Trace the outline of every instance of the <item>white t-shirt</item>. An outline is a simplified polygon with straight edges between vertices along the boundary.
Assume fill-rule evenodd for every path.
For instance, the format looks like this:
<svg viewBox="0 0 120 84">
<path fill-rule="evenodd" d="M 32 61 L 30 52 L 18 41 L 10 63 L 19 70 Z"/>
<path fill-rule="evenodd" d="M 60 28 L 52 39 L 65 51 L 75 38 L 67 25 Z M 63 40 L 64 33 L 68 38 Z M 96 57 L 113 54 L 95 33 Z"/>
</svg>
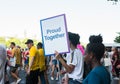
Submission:
<svg viewBox="0 0 120 84">
<path fill-rule="evenodd" d="M 68 73 L 68 77 L 73 79 L 74 81 L 75 79 L 78 80 L 80 82 L 82 82 L 83 78 L 84 66 L 84 61 L 81 51 L 78 49 L 73 50 L 75 51 L 70 50 L 70 53 L 68 53 L 66 58 L 68 66 L 69 64 L 70 66 L 70 64 L 75 66 L 75 67 L 72 73 Z M 72 58 L 72 52 L 74 52 L 73 57 L 73 61 Z M 72 59 L 72 63 L 71 61 Z"/>
</svg>

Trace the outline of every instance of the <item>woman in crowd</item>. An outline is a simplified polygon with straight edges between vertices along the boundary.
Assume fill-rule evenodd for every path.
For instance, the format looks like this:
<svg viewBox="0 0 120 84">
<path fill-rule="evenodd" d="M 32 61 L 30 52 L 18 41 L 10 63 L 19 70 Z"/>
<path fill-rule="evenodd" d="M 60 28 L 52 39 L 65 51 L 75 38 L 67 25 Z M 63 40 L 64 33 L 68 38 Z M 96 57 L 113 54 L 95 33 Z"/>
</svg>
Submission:
<svg viewBox="0 0 120 84">
<path fill-rule="evenodd" d="M 119 69 L 118 71 L 117 66 L 119 63 L 119 55 L 117 47 L 112 47 L 111 51 L 112 49 L 112 72 L 113 76 L 119 77 Z"/>
<path fill-rule="evenodd" d="M 55 68 L 57 72 L 56 76 L 56 80 L 58 80 L 59 76 L 59 72 L 58 69 L 59 71 L 59 66 L 57 61 L 54 55 L 51 56 L 51 62 L 50 60 L 51 66 L 51 80 L 54 80 L 55 76 L 54 74 L 55 72 Z"/>
<path fill-rule="evenodd" d="M 89 43 L 88 43 L 86 48 L 85 55 L 85 60 L 86 64 L 90 64 L 92 67 L 92 69 L 85 79 L 83 80 L 83 84 L 110 84 L 111 82 L 110 75 L 106 68 L 103 66 L 102 65 L 100 61 L 103 56 L 104 56 L 105 48 L 104 44 L 102 42 L 103 40 L 101 35 L 95 36 L 96 35 L 90 36 L 89 40 L 91 42 Z"/>
</svg>

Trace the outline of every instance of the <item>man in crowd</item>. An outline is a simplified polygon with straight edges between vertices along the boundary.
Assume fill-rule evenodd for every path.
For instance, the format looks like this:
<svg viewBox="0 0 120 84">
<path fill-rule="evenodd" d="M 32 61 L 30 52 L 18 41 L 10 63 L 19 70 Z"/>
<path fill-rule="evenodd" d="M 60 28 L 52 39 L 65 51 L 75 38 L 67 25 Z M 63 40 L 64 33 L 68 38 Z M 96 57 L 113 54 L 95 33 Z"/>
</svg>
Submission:
<svg viewBox="0 0 120 84">
<path fill-rule="evenodd" d="M 24 43 L 28 45 L 27 46 L 29 49 L 29 66 L 27 71 L 27 75 L 26 84 L 38 84 L 38 80 L 39 66 L 39 56 L 40 58 L 39 52 L 35 46 L 34 45 L 33 40 L 29 39 L 28 38 L 27 42 Z"/>
<path fill-rule="evenodd" d="M 61 63 L 65 69 L 64 73 L 67 73 L 68 75 L 68 84 L 82 84 L 83 77 L 83 73 L 84 69 L 83 64 L 84 63 L 83 56 L 81 52 L 77 47 L 77 45 L 79 42 L 80 36 L 78 34 L 74 33 L 68 32 L 69 39 L 70 49 L 70 53 L 67 53 L 66 61 L 67 61 L 66 63 L 57 51 L 55 53 L 56 57 Z"/>
<path fill-rule="evenodd" d="M 18 76 L 18 68 L 20 67 L 21 61 L 21 52 L 19 48 L 15 46 L 17 45 L 13 42 L 11 42 L 10 47 L 12 50 L 12 54 L 8 54 L 8 55 L 10 58 L 10 72 L 13 77 L 17 79 L 16 83 L 18 84 L 21 80 Z"/>
<path fill-rule="evenodd" d="M 37 48 L 40 54 L 40 58 L 39 63 L 40 70 L 39 75 L 41 80 L 41 84 L 46 84 L 45 76 L 44 75 L 46 68 L 45 63 L 45 59 L 44 52 L 42 46 L 43 46 L 41 42 L 40 41 L 37 45 Z"/>
</svg>

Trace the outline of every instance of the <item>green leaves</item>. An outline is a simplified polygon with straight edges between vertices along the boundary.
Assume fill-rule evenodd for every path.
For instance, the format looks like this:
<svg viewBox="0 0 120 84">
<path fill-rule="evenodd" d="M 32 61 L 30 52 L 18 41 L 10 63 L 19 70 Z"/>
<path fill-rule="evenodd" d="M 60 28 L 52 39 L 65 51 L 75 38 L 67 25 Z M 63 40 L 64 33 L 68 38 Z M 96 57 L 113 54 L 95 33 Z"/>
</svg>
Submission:
<svg viewBox="0 0 120 84">
<path fill-rule="evenodd" d="M 117 35 L 114 41 L 115 42 L 120 43 L 120 32 L 117 32 L 118 36 Z"/>
</svg>

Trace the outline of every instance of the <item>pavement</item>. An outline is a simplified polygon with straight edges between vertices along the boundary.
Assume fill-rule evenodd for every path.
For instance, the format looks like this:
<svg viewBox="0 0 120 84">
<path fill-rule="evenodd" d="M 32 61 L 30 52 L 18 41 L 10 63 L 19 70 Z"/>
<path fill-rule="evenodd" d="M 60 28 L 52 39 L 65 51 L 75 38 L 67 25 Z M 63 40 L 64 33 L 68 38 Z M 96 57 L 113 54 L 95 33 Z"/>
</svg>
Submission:
<svg viewBox="0 0 120 84">
<path fill-rule="evenodd" d="M 21 79 L 22 80 L 18 83 L 21 84 L 26 84 L 26 75 L 27 75 L 25 70 L 19 70 L 19 76 Z M 49 84 L 60 84 L 60 81 L 61 77 L 59 77 L 59 80 L 51 80 L 50 73 L 49 71 L 48 74 L 48 78 Z M 8 75 L 10 84 L 16 84 L 15 81 L 15 79 L 9 74 Z M 9 69 L 8 72 L 9 73 Z M 55 73 L 55 75 L 56 75 L 56 74 Z"/>
<path fill-rule="evenodd" d="M 21 82 L 20 80 L 19 84 L 26 84 L 26 74 L 25 70 L 20 70 L 19 73 L 19 77 L 21 78 Z M 15 82 L 16 80 L 10 75 L 9 68 L 8 71 L 7 71 L 10 84 L 17 84 Z"/>
<path fill-rule="evenodd" d="M 26 74 L 25 70 L 20 70 L 19 73 L 19 77 L 21 78 L 21 82 L 20 80 L 19 84 L 26 84 Z M 50 72 L 51 74 L 50 69 L 47 74 L 48 74 L 48 78 L 49 84 L 61 84 L 61 80 L 62 76 L 59 76 L 59 80 L 51 80 Z M 113 78 L 111 84 L 119 84 L 119 78 Z M 12 83 L 16 80 L 9 74 L 9 76 L 10 84 L 14 84 L 16 83 Z M 55 73 L 55 75 L 56 75 L 56 74 Z"/>
</svg>

